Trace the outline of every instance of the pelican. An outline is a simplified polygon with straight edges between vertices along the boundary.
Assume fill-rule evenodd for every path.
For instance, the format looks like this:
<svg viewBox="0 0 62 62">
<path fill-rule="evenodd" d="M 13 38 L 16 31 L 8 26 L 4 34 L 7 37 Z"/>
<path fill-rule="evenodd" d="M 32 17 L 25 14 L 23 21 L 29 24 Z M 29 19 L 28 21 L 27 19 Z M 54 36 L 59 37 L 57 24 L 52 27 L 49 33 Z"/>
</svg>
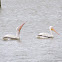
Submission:
<svg viewBox="0 0 62 62">
<path fill-rule="evenodd" d="M 52 33 L 53 30 L 55 32 L 59 35 L 53 27 L 54 26 L 51 26 L 49 27 L 50 33 L 51 34 L 47 33 L 39 33 L 37 37 L 38 38 L 44 38 L 42 39 L 49 38 L 53 38 L 54 37 Z"/>
<path fill-rule="evenodd" d="M 16 40 L 20 40 L 20 31 L 24 24 L 25 24 L 24 22 L 21 26 L 17 27 L 16 31 L 16 35 L 8 34 L 3 37 L 3 40 L 9 40 L 7 39 Z"/>
</svg>

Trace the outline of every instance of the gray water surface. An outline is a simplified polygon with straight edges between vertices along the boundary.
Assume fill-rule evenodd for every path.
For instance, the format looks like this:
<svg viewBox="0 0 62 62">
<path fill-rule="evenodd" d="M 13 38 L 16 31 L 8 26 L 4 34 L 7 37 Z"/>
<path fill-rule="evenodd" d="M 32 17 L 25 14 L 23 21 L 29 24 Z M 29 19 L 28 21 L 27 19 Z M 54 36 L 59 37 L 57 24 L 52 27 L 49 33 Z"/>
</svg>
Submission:
<svg viewBox="0 0 62 62">
<path fill-rule="evenodd" d="M 2 7 L 0 9 L 0 62 L 62 62 L 62 0 L 2 0 Z M 4 35 L 9 34 L 14 34 L 15 36 L 16 31 L 16 27 L 22 24 L 23 23 L 25 22 L 27 23 L 23 26 L 23 27 L 20 34 L 20 41 L 14 40 L 5 41 L 2 39 Z M 48 32 L 49 34 L 49 26 L 53 26 L 55 29 L 60 35 L 57 35 L 57 34 L 53 32 L 54 38 L 52 39 L 37 39 L 36 37 L 38 33 L 43 32 Z"/>
</svg>

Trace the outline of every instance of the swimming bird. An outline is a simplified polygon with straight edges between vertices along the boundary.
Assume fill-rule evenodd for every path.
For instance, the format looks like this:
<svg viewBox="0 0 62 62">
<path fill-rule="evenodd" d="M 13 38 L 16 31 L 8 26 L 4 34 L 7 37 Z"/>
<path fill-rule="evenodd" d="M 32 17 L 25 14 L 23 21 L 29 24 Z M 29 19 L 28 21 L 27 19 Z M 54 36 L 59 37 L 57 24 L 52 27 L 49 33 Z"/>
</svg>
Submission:
<svg viewBox="0 0 62 62">
<path fill-rule="evenodd" d="M 49 27 L 50 33 L 51 34 L 47 33 L 39 33 L 37 36 L 37 38 L 44 38 L 42 39 L 49 38 L 53 38 L 54 37 L 52 33 L 53 30 L 55 32 L 59 35 L 53 27 L 54 26 L 51 26 Z"/>
<path fill-rule="evenodd" d="M 7 39 L 16 40 L 20 40 L 20 31 L 25 23 L 24 22 L 21 26 L 17 27 L 16 31 L 16 35 L 8 34 L 3 37 L 3 40 L 9 40 Z"/>
</svg>

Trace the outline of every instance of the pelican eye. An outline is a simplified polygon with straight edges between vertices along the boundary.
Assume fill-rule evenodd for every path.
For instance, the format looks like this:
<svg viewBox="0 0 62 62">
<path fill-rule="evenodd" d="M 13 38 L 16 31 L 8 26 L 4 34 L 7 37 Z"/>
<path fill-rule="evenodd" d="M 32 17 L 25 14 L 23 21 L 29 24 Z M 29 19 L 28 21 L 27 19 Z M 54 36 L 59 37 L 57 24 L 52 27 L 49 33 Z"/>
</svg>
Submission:
<svg viewBox="0 0 62 62">
<path fill-rule="evenodd" d="M 51 30 L 54 30 L 52 27 Z"/>
</svg>

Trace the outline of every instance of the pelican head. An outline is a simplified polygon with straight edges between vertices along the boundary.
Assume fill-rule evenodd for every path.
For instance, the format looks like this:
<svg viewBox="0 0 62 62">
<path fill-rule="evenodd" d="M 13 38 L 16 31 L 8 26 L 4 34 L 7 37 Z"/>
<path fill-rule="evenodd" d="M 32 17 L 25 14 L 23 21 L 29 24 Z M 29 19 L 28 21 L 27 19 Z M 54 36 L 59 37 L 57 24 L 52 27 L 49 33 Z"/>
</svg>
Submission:
<svg viewBox="0 0 62 62">
<path fill-rule="evenodd" d="M 59 35 L 53 27 L 54 26 L 50 26 L 49 28 L 51 32 L 51 30 L 55 32 Z"/>
<path fill-rule="evenodd" d="M 16 28 L 17 32 L 17 34 L 15 35 L 19 36 L 20 32 L 20 31 L 25 23 L 22 24 L 22 25 Z"/>
</svg>

